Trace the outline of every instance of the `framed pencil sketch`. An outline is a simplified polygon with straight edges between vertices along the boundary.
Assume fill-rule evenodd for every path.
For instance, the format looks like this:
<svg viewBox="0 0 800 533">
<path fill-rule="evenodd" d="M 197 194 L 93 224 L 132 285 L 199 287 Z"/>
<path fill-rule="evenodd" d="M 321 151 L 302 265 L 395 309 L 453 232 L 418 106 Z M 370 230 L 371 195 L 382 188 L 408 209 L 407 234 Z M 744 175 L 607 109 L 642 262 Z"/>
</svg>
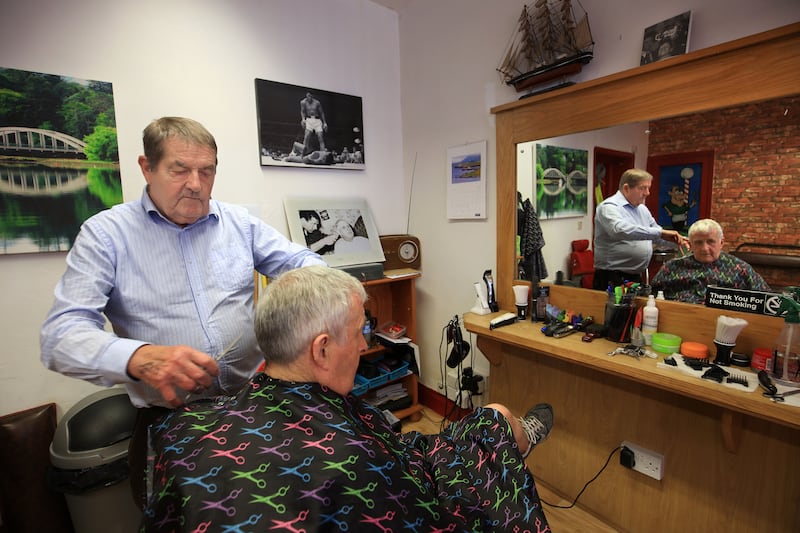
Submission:
<svg viewBox="0 0 800 533">
<path fill-rule="evenodd" d="M 448 219 L 479 219 L 486 218 L 486 159 L 487 141 L 478 142 L 447 149 L 447 209 Z"/>
<path fill-rule="evenodd" d="M 581 216 L 586 216 L 588 208 L 588 150 L 562 147 L 537 143 L 535 149 L 535 207 L 539 215 L 540 220 Z"/>
<path fill-rule="evenodd" d="M 380 262 L 385 260 L 378 232 L 366 200 L 361 198 L 333 198 L 289 197 L 284 200 L 284 204 L 291 240 L 321 254 L 330 266 L 335 267 Z"/>
<path fill-rule="evenodd" d="M 656 220 L 662 227 L 675 230 L 686 235 L 691 224 L 710 215 L 710 204 L 713 181 L 714 157 L 713 151 L 700 151 L 696 152 L 670 154 L 648 157 L 647 169 L 653 176 L 650 195 L 647 199 L 646 204 Z"/>
<path fill-rule="evenodd" d="M 257 106 L 260 162 L 262 166 L 350 169 L 361 170 L 365 168 L 365 155 L 363 131 L 362 101 L 360 97 L 261 79 L 255 79 L 255 86 Z"/>
<path fill-rule="evenodd" d="M 640 65 L 651 63 L 666 58 L 684 54 L 688 52 L 691 21 L 691 11 L 688 11 L 648 27 L 644 31 L 642 51 Z"/>
</svg>

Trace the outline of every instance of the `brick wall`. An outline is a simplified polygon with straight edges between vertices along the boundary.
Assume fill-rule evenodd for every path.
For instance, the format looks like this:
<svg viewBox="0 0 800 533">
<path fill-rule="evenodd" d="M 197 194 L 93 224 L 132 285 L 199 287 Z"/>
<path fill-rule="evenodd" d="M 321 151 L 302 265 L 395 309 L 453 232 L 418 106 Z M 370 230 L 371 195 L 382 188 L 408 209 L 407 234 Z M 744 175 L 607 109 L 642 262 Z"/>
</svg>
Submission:
<svg viewBox="0 0 800 533">
<path fill-rule="evenodd" d="M 726 251 L 733 251 L 739 243 L 752 242 L 800 247 L 798 224 L 800 217 L 800 97 L 790 97 L 770 101 L 650 122 L 649 156 L 709 150 L 714 152 L 714 167 L 710 217 L 718 221 L 724 229 Z M 800 286 L 800 271 L 796 269 L 781 269 L 758 267 L 759 272 L 772 287 Z M 763 249 L 755 251 L 800 255 L 800 250 Z"/>
</svg>

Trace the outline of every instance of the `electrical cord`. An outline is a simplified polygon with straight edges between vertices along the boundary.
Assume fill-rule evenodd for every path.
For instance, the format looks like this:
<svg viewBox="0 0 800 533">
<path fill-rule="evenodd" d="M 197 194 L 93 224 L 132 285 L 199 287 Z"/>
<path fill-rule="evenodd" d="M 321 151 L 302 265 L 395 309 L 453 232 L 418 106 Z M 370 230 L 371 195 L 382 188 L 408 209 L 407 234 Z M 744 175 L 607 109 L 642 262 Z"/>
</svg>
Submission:
<svg viewBox="0 0 800 533">
<path fill-rule="evenodd" d="M 456 368 L 457 381 L 454 385 L 456 392 L 455 397 L 451 400 L 449 397 L 446 375 L 444 370 L 445 364 L 445 358 L 449 351 L 451 342 L 449 332 L 452 334 L 452 342 L 455 343 L 460 339 L 460 323 L 458 315 L 455 315 L 442 330 L 439 347 L 440 371 L 440 378 L 444 389 L 444 393 L 446 404 L 449 408 L 443 417 L 440 426 L 440 430 L 444 430 L 449 425 L 451 417 L 458 413 L 458 409 L 463 409 L 462 405 L 463 395 L 467 394 L 468 409 L 473 409 L 474 407 L 472 396 L 472 392 L 463 390 L 461 386 L 461 381 L 463 374 L 463 358 L 458 361 Z M 474 366 L 475 353 L 472 349 L 472 333 L 467 344 L 467 351 L 471 352 L 470 359 L 470 364 Z"/>
<path fill-rule="evenodd" d="M 605 469 L 606 469 L 615 453 L 621 450 L 623 446 L 618 446 L 612 450 L 603 466 L 597 473 L 597 474 L 588 481 L 586 483 L 577 495 L 570 505 L 566 506 L 552 504 L 540 498 L 541 502 L 546 505 L 550 507 L 562 509 L 569 509 L 575 506 L 579 498 L 592 482 L 596 480 Z"/>
<path fill-rule="evenodd" d="M 440 378 L 444 391 L 445 401 L 445 405 L 449 404 L 448 391 L 446 377 L 444 370 L 445 364 L 445 358 L 450 344 L 447 340 L 447 333 L 452 325 L 452 320 L 443 327 L 439 345 L 440 373 Z M 449 424 L 449 416 L 452 415 L 452 409 L 450 413 L 445 413 L 440 423 L 440 431 L 444 431 Z"/>
</svg>

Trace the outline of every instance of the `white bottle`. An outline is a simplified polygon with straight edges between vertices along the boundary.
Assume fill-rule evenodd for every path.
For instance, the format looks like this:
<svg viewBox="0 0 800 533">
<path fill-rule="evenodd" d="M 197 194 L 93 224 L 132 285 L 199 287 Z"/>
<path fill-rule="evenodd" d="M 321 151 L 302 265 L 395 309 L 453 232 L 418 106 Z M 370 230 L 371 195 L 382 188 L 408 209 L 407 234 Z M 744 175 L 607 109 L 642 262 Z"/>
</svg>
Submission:
<svg viewBox="0 0 800 533">
<path fill-rule="evenodd" d="M 665 300 L 664 292 L 661 290 L 659 290 L 657 296 L 656 295 L 656 300 Z"/>
<path fill-rule="evenodd" d="M 657 332 L 658 316 L 659 311 L 656 306 L 654 297 L 651 293 L 648 297 L 647 303 L 643 310 L 642 333 L 644 337 L 645 343 L 648 347 L 652 345 L 652 335 Z"/>
</svg>

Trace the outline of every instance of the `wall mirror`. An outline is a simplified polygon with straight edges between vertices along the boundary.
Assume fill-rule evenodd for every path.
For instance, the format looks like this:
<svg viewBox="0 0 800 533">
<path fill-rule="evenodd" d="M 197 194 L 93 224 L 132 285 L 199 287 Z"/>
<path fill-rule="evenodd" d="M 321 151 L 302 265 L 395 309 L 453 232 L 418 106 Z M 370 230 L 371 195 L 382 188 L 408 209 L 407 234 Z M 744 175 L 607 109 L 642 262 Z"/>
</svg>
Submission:
<svg viewBox="0 0 800 533">
<path fill-rule="evenodd" d="M 496 139 L 497 161 L 497 293 L 501 308 L 513 308 L 512 282 L 516 276 L 517 162 L 520 143 L 606 129 L 615 126 L 649 122 L 654 119 L 673 117 L 796 95 L 800 84 L 800 71 L 795 64 L 800 47 L 800 24 L 796 23 L 773 30 L 576 85 L 561 90 L 534 96 L 492 108 L 497 120 Z"/>
<path fill-rule="evenodd" d="M 756 252 L 754 267 L 777 292 L 788 285 L 800 285 L 800 269 L 795 276 L 780 265 L 789 253 L 800 263 L 796 242 L 796 220 L 800 219 L 800 201 L 784 187 L 797 179 L 793 171 L 800 162 L 800 98 L 795 95 L 679 116 L 623 125 L 517 144 L 517 191 L 537 206 L 546 245 L 542 250 L 551 280 L 558 269 L 570 276 L 568 256 L 573 239 L 592 239 L 594 209 L 597 203 L 594 185 L 599 184 L 601 199 L 617 192 L 620 174 L 632 166 L 648 169 L 655 177 L 647 205 L 661 226 L 685 232 L 695 220 L 712 216 L 725 229 L 725 251 Z M 676 247 L 670 243 L 658 242 L 649 272 L 652 278 L 664 261 L 676 255 Z M 584 214 L 574 213 L 566 221 L 551 206 L 575 204 L 580 197 Z M 576 188 L 569 178 L 584 177 L 581 189 Z M 686 212 L 674 206 L 688 196 Z M 563 171 L 548 167 L 561 165 Z M 547 157 L 552 151 L 557 157 Z"/>
</svg>

